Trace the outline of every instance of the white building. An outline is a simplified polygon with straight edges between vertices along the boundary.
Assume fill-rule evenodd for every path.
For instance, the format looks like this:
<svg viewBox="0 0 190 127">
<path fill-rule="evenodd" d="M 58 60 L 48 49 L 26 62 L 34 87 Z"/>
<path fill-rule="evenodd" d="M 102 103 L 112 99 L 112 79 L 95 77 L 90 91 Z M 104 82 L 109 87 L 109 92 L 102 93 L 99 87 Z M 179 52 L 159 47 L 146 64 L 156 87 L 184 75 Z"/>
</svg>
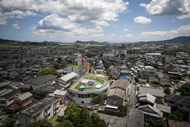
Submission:
<svg viewBox="0 0 190 127">
<path fill-rule="evenodd" d="M 65 86 L 65 85 L 70 84 L 71 81 L 76 79 L 80 76 L 76 73 L 74 72 L 70 72 L 72 73 L 69 73 L 63 76 L 56 80 L 57 85 L 58 84 L 61 84 Z"/>
</svg>

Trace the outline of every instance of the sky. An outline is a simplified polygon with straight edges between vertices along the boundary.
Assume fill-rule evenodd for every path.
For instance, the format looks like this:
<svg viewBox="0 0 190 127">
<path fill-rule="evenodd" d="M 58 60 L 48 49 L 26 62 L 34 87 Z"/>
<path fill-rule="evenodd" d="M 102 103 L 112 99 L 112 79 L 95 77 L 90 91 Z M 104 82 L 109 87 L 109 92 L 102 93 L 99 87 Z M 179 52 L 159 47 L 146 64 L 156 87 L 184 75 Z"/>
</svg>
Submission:
<svg viewBox="0 0 190 127">
<path fill-rule="evenodd" d="M 75 42 L 76 40 L 85 41 L 91 41 L 124 42 L 153 41 L 171 39 L 180 36 L 190 36 L 190 0 L 122 0 L 52 0 L 0 0 L 0 38 L 6 39 L 26 41 L 47 41 L 70 42 Z"/>
</svg>

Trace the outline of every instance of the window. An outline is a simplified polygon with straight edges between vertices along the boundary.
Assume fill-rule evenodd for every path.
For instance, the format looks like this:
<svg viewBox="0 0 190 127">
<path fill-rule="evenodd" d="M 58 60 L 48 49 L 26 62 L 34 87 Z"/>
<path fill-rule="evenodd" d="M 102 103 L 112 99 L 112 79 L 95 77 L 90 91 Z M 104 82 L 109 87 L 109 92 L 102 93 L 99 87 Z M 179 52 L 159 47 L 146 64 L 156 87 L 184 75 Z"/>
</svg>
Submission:
<svg viewBox="0 0 190 127">
<path fill-rule="evenodd" d="M 189 105 L 186 105 L 186 108 L 189 109 Z"/>
<path fill-rule="evenodd" d="M 168 101 L 172 104 L 174 104 L 174 101 Z"/>
<path fill-rule="evenodd" d="M 178 107 L 183 107 L 183 105 L 182 104 L 178 104 Z"/>
</svg>

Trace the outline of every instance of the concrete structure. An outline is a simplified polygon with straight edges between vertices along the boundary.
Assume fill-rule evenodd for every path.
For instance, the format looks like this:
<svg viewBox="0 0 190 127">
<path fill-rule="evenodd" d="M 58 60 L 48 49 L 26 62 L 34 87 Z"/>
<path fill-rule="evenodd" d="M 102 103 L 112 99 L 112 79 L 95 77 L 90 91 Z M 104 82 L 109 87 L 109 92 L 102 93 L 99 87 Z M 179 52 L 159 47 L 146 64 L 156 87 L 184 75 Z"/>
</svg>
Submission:
<svg viewBox="0 0 190 127">
<path fill-rule="evenodd" d="M 154 81 L 155 77 L 155 71 L 153 67 L 151 66 L 145 66 L 140 72 L 140 74 L 141 78 L 150 82 Z"/>
<path fill-rule="evenodd" d="M 16 97 L 20 95 L 20 91 L 16 90 L 5 89 L 1 91 L 0 92 L 0 109 L 5 109 L 6 108 L 13 103 L 14 103 L 15 96 Z"/>
<path fill-rule="evenodd" d="M 103 52 L 103 57 L 114 57 L 114 54 L 111 52 L 105 52 L 104 54 Z"/>
<path fill-rule="evenodd" d="M 25 127 L 30 123 L 38 120 L 39 119 L 50 118 L 57 113 L 58 109 L 59 109 L 59 105 L 60 99 L 56 97 L 50 97 L 50 96 L 45 98 L 25 109 L 20 112 L 19 113 L 19 126 L 21 127 Z"/>
<path fill-rule="evenodd" d="M 56 77 L 55 75 L 42 75 L 44 76 L 40 76 L 29 80 L 25 82 L 24 83 L 24 87 L 29 88 L 31 85 L 34 90 L 38 90 L 40 88 L 44 86 L 50 85 L 55 81 Z"/>
<path fill-rule="evenodd" d="M 67 73 L 75 72 L 76 73 L 79 75 L 83 75 L 83 66 L 79 65 L 71 65 L 73 66 L 68 66 L 67 69 Z"/>
<path fill-rule="evenodd" d="M 76 73 L 74 72 L 70 72 L 72 73 L 69 73 L 63 76 L 56 80 L 56 83 L 59 84 L 67 85 L 68 84 L 73 80 L 75 80 L 80 76 Z"/>
<path fill-rule="evenodd" d="M 93 76 L 84 76 L 79 79 L 79 80 L 72 84 L 69 90 L 69 94 L 68 97 L 70 98 L 70 102 L 76 104 L 87 104 L 92 103 L 93 96 L 94 97 L 98 96 L 98 94 L 103 93 L 104 93 L 104 95 L 109 87 L 109 83 L 107 79 L 105 78 Z M 96 81 L 95 85 L 89 86 L 91 85 L 82 85 L 81 82 L 83 79 L 87 79 L 94 80 Z M 80 86 L 82 86 L 85 88 L 80 88 Z M 102 83 L 103 81 L 103 85 Z"/>
<path fill-rule="evenodd" d="M 171 63 L 171 57 L 168 55 L 160 55 L 158 56 L 157 57 L 157 62 L 167 63 Z"/>
<path fill-rule="evenodd" d="M 59 97 L 61 99 L 60 102 L 62 104 L 66 103 L 65 102 L 65 99 L 68 92 L 69 91 L 63 90 L 57 90 L 53 93 L 54 97 Z"/>
<path fill-rule="evenodd" d="M 27 51 L 27 56 L 36 55 L 45 55 L 49 54 L 49 49 L 46 47 L 42 47 L 33 49 Z"/>
</svg>

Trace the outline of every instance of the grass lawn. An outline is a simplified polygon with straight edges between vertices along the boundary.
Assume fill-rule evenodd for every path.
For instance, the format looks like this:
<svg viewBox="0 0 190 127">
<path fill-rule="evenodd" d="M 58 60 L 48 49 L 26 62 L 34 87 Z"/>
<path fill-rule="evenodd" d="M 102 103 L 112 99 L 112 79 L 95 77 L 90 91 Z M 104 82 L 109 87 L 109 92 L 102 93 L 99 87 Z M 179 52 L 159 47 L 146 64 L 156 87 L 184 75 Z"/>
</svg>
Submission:
<svg viewBox="0 0 190 127">
<path fill-rule="evenodd" d="M 79 88 L 81 85 L 81 83 L 77 83 L 79 84 L 74 88 L 78 90 L 79 90 Z"/>
<path fill-rule="evenodd" d="M 56 126 L 59 122 L 60 124 L 60 121 L 56 121 L 58 116 L 59 111 L 56 115 L 52 116 L 49 120 L 53 125 L 54 126 Z"/>
</svg>

